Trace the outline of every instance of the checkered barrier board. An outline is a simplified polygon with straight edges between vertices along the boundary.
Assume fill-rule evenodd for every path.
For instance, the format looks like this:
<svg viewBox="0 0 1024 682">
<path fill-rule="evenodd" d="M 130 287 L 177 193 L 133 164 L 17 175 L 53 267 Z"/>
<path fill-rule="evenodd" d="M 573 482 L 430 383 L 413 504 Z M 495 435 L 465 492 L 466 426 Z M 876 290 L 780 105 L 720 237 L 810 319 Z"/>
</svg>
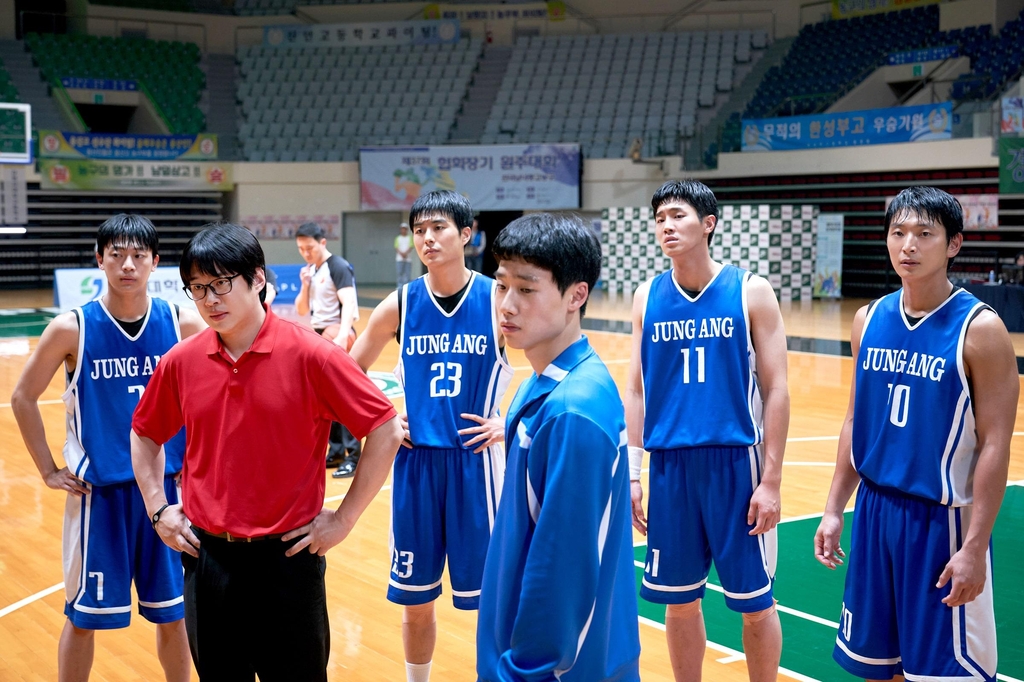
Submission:
<svg viewBox="0 0 1024 682">
<path fill-rule="evenodd" d="M 812 297 L 812 284 L 816 259 L 816 221 L 820 207 L 812 205 L 724 204 L 720 207 L 720 219 L 712 240 L 711 255 L 717 261 L 730 263 L 765 277 L 771 284 L 780 300 L 809 301 Z M 672 267 L 669 259 L 664 256 L 656 240 L 654 218 L 650 207 L 614 207 L 603 210 L 601 224 L 602 260 L 601 286 L 611 293 L 631 294 L 641 283 Z"/>
</svg>

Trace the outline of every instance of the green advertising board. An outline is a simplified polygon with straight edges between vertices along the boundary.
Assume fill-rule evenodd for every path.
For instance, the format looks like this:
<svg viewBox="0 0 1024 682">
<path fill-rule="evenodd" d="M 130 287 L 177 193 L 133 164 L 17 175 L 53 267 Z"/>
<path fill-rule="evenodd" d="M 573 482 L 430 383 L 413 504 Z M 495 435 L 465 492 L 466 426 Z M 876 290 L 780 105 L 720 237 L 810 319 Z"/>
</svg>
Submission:
<svg viewBox="0 0 1024 682">
<path fill-rule="evenodd" d="M 1024 138 L 1016 138 L 1002 137 L 999 143 L 999 182 L 1000 194 L 1024 194 Z"/>
<path fill-rule="evenodd" d="M 114 161 L 83 159 L 39 159 L 39 168 L 42 189 L 73 190 L 172 190 L 229 191 L 233 189 L 231 163 L 192 162 Z"/>
</svg>

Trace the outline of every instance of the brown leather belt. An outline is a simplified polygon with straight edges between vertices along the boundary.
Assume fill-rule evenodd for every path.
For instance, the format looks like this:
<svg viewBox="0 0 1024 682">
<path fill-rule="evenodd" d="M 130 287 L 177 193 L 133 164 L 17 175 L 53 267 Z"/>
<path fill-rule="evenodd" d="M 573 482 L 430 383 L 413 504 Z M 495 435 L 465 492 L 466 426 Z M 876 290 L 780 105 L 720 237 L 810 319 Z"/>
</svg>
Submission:
<svg viewBox="0 0 1024 682">
<path fill-rule="evenodd" d="M 249 543 L 270 540 L 279 540 L 286 534 L 280 533 L 251 537 L 242 537 L 225 532 L 223 533 L 213 533 L 202 529 L 198 527 L 192 526 L 192 530 L 202 539 L 202 537 L 214 538 L 224 540 L 230 543 Z"/>
</svg>

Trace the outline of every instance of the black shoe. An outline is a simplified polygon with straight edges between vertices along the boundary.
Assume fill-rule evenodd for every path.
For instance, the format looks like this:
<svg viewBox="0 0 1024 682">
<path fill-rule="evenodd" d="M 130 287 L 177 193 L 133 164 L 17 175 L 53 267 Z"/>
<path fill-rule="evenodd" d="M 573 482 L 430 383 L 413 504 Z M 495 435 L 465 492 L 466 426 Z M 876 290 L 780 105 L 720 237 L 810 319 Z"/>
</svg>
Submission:
<svg viewBox="0 0 1024 682">
<path fill-rule="evenodd" d="M 326 455 L 326 469 L 335 468 L 344 462 L 346 458 L 346 453 L 342 449 L 342 451 Z"/>
<path fill-rule="evenodd" d="M 354 476 L 357 465 L 357 459 L 347 458 L 342 462 L 332 474 L 332 478 L 340 479 Z"/>
</svg>

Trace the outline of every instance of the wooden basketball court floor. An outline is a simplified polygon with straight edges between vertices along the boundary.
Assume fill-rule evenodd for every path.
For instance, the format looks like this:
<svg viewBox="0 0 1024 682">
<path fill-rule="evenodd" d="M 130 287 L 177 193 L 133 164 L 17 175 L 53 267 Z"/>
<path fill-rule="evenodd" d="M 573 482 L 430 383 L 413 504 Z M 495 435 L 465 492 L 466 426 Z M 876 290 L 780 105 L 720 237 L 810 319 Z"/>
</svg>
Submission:
<svg viewBox="0 0 1024 682">
<path fill-rule="evenodd" d="M 840 425 L 845 413 L 853 360 L 842 355 L 854 312 L 863 301 L 783 305 L 790 348 L 789 367 L 792 414 L 782 488 L 783 521 L 779 535 L 779 567 L 776 588 L 784 631 L 783 679 L 850 680 L 830 659 L 841 602 L 843 574 L 820 567 L 812 558 L 812 537 L 827 495 Z M 21 441 L 8 398 L 49 314 L 13 310 L 49 305 L 48 293 L 0 296 L 0 645 L 0 680 L 56 680 L 57 641 L 64 622 L 60 537 L 65 496 L 44 486 Z M 374 501 L 348 540 L 328 553 L 327 587 L 332 633 L 329 679 L 355 682 L 404 681 L 400 607 L 387 603 L 389 496 L 386 489 Z M 1009 487 L 994 537 L 996 614 L 999 628 L 1000 678 L 1009 682 L 1024 679 L 1024 589 L 1019 578 L 1024 559 L 1024 431 L 1017 431 L 1012 441 Z M 93 680 L 161 680 L 163 675 L 154 652 L 154 627 L 135 613 L 129 629 L 97 633 Z M 446 578 L 445 592 L 438 601 L 438 637 L 433 680 L 475 680 L 475 614 L 453 609 Z M 740 619 L 727 610 L 713 574 L 705 603 L 709 645 L 704 664 L 704 680 L 747 680 L 739 635 Z M 620 388 L 624 386 L 628 360 L 628 302 L 594 300 L 589 311 L 590 326 L 620 331 L 586 331 Z M 641 600 L 642 679 L 672 682 L 663 629 L 663 610 Z M 50 446 L 58 458 L 63 441 L 62 380 L 58 375 L 40 400 Z M 502 406 L 507 407 L 516 387 L 531 371 L 521 352 L 509 352 L 516 376 Z M 326 471 L 326 504 L 336 506 L 350 483 L 331 479 Z M 397 346 L 391 346 L 373 369 L 387 372 L 395 365 Z M 636 535 L 637 575 L 642 571 L 643 537 Z M 1014 335 L 1017 356 L 1024 356 L 1024 335 Z M 1024 429 L 1022 406 L 1018 405 L 1017 429 Z"/>
</svg>

